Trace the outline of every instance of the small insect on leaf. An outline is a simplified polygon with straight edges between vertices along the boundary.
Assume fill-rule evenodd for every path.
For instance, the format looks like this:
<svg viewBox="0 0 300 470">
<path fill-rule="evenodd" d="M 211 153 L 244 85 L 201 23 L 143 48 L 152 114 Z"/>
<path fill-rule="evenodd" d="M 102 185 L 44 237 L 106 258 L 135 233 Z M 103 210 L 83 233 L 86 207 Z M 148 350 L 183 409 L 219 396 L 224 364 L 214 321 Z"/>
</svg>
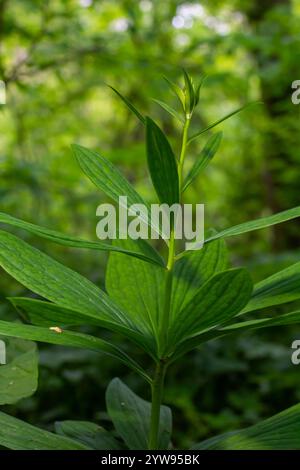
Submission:
<svg viewBox="0 0 300 470">
<path fill-rule="evenodd" d="M 60 327 L 56 326 L 55 327 L 51 327 L 49 328 L 51 331 L 55 331 L 57 333 L 62 333 L 63 331 Z"/>
</svg>

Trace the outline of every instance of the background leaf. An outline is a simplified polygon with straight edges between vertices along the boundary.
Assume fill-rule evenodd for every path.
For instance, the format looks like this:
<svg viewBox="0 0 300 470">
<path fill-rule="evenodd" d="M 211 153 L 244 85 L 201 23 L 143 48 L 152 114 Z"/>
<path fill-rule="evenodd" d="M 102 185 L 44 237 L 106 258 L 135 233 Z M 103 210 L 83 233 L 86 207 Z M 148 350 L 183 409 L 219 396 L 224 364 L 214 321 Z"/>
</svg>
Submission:
<svg viewBox="0 0 300 470">
<path fill-rule="evenodd" d="M 5 340 L 6 346 L 6 365 L 0 365 L 0 405 L 11 404 L 15 403 L 21 399 L 30 396 L 36 391 L 38 384 L 38 357 L 36 345 L 33 342 L 14 339 Z"/>
<path fill-rule="evenodd" d="M 212 438 L 194 446 L 192 449 L 199 450 L 289 450 L 300 450 L 300 405 L 298 404 L 285 410 L 278 414 L 255 425 L 240 431 L 236 431 Z"/>
<path fill-rule="evenodd" d="M 91 448 L 97 450 L 119 450 L 124 449 L 120 442 L 115 439 L 112 434 L 107 431 L 102 427 L 94 423 L 85 421 L 69 421 L 55 422 L 55 429 L 57 434 L 71 438 L 86 445 Z"/>
<path fill-rule="evenodd" d="M 64 436 L 58 436 L 50 432 L 40 429 L 8 415 L 0 412 L 0 445 L 9 449 L 16 450 L 92 450 L 88 446 Z"/>
<path fill-rule="evenodd" d="M 146 450 L 148 447 L 148 442 L 150 423 L 151 404 L 140 398 L 134 393 L 123 383 L 119 379 L 115 378 L 110 383 L 107 389 L 106 398 L 108 412 L 113 422 L 116 429 L 127 445 L 131 449 L 137 449 Z M 169 445 L 172 425 L 172 418 L 171 411 L 167 406 L 162 406 L 160 416 L 159 445 L 159 449 L 167 449 Z"/>
</svg>

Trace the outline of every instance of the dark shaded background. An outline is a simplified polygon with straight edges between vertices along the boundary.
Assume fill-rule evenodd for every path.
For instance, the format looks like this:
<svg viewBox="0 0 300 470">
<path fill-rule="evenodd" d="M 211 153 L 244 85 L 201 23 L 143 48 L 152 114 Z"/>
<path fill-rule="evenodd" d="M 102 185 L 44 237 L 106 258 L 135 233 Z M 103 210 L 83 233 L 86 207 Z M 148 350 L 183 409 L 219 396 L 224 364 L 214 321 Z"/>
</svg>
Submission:
<svg viewBox="0 0 300 470">
<path fill-rule="evenodd" d="M 7 82 L 7 103 L 0 112 L 0 187 L 1 209 L 23 219 L 73 234 L 95 239 L 96 206 L 106 200 L 81 173 L 71 153 L 70 143 L 77 142 L 96 149 L 114 162 L 149 202 L 154 198 L 146 167 L 142 127 L 105 84 L 110 83 L 132 100 L 139 109 L 157 119 L 171 138 L 174 148 L 178 148 L 178 126 L 150 98 L 156 98 L 176 104 L 161 76 L 179 80 L 182 65 L 197 79 L 203 74 L 207 75 L 198 111 L 193 124 L 195 131 L 249 101 L 262 100 L 264 105 L 251 108 L 220 126 L 224 132 L 223 142 L 217 156 L 202 178 L 186 194 L 186 202 L 205 202 L 207 225 L 217 229 L 299 205 L 300 155 L 299 108 L 291 103 L 291 83 L 300 77 L 300 0 L 221 0 L 194 2 L 170 0 L 118 0 L 114 1 L 70 0 L 33 1 L 0 0 L 0 77 Z M 300 337 L 300 327 L 293 326 L 216 341 L 187 356 L 170 370 L 165 399 L 174 409 L 175 425 L 174 444 L 182 447 L 211 435 L 251 424 L 300 401 L 300 369 L 290 363 L 290 342 Z M 105 420 L 104 391 L 111 377 L 119 376 L 147 399 L 148 392 L 138 378 L 114 361 L 91 353 L 41 346 L 40 386 L 35 395 L 5 410 L 30 422 L 51 428 L 52 421 L 66 419 Z M 273 228 L 232 239 L 229 244 L 234 265 L 247 265 L 256 281 L 299 260 L 299 221 L 293 221 Z M 21 232 L 22 237 L 103 286 L 107 255 L 61 248 Z M 14 318 L 5 296 L 25 294 L 22 288 L 1 270 L 0 279 L 0 318 Z M 204 141 L 200 139 L 190 148 L 190 162 L 197 157 Z"/>
</svg>

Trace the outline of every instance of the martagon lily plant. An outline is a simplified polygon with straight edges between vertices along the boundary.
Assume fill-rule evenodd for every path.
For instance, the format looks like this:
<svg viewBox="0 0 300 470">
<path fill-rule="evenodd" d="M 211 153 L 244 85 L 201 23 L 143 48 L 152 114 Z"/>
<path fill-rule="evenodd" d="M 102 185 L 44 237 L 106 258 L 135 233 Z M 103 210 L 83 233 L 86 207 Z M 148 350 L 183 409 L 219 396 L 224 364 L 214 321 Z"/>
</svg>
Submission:
<svg viewBox="0 0 300 470">
<path fill-rule="evenodd" d="M 18 297 L 8 299 L 21 314 L 22 322 L 0 321 L 0 334 L 8 349 L 8 364 L 0 366 L 0 404 L 13 403 L 33 393 L 37 386 L 37 362 L 35 342 L 43 342 L 77 348 L 85 348 L 112 356 L 134 371 L 149 384 L 151 391 L 151 403 L 139 397 L 117 378 L 113 379 L 107 388 L 106 399 L 108 413 L 116 429 L 112 434 L 94 422 L 66 421 L 55 423 L 55 432 L 49 432 L 30 425 L 4 413 L 0 412 L 0 445 L 11 449 L 172 449 L 172 417 L 170 408 L 164 405 L 164 386 L 169 367 L 190 351 L 211 340 L 232 334 L 262 328 L 300 323 L 300 311 L 269 317 L 263 315 L 264 308 L 300 299 L 300 261 L 254 285 L 246 269 L 229 267 L 225 239 L 292 219 L 300 216 L 300 206 L 283 212 L 219 231 L 210 231 L 202 249 L 195 251 L 180 251 L 174 235 L 174 220 L 167 246 L 168 255 L 166 259 L 146 240 L 116 240 L 112 244 L 101 241 L 89 241 L 70 236 L 0 213 L 0 222 L 29 232 L 58 244 L 83 249 L 110 252 L 106 278 L 106 293 L 87 279 L 6 231 L 0 231 L 0 264 L 4 270 L 40 298 Z M 236 110 L 193 135 L 188 131 L 198 102 L 201 85 L 195 86 L 190 76 L 184 70 L 184 83 L 182 87 L 168 80 L 168 84 L 179 100 L 179 111 L 160 101 L 155 101 L 182 124 L 181 153 L 176 157 L 165 134 L 151 118 L 145 117 L 118 91 L 113 89 L 145 127 L 148 168 L 159 201 L 170 205 L 183 202 L 184 192 L 204 170 L 216 153 L 222 138 L 222 133 L 211 134 L 189 172 L 185 171 L 185 158 L 191 142 L 245 107 Z M 194 445 L 192 449 L 300 449 L 300 403 L 274 416 L 251 427 L 212 438 Z M 80 167 L 93 183 L 110 198 L 118 202 L 120 196 L 127 196 L 129 204 L 147 204 L 112 163 L 97 153 L 75 144 L 73 150 Z M 149 358 L 148 364 L 141 364 L 116 345 L 115 332 L 145 352 Z M 100 335 L 94 336 L 78 332 L 78 327 L 91 324 Z M 111 342 L 100 338 L 103 329 L 112 331 Z M 250 312 L 258 312 L 257 318 L 248 320 L 246 315 Z M 145 216 L 144 222 L 151 226 L 152 221 Z"/>
</svg>

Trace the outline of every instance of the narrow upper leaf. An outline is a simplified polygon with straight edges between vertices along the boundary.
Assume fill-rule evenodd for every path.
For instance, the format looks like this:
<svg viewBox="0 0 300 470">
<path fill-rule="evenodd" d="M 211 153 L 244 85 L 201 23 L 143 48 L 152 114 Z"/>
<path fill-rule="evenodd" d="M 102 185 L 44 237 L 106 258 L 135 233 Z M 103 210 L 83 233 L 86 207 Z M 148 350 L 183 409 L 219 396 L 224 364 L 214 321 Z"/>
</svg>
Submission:
<svg viewBox="0 0 300 470">
<path fill-rule="evenodd" d="M 197 160 L 187 175 L 184 182 L 182 192 L 184 192 L 188 187 L 200 173 L 200 172 L 204 170 L 216 153 L 219 147 L 222 137 L 222 131 L 211 136 L 205 145 L 200 154 Z"/>
<path fill-rule="evenodd" d="M 145 209 L 140 212 L 139 219 L 146 224 L 154 229 L 157 233 L 162 234 L 159 225 L 155 225 L 155 223 L 150 216 L 151 211 L 149 206 L 135 190 L 112 163 L 95 152 L 81 146 L 73 144 L 72 147 L 79 164 L 82 170 L 96 186 L 104 192 L 108 196 L 118 203 L 125 209 L 129 210 L 123 199 L 119 200 L 119 196 L 127 196 L 127 202 L 128 206 L 135 204 L 139 204 L 143 205 Z"/>
<path fill-rule="evenodd" d="M 151 404 L 138 396 L 133 392 L 123 383 L 119 379 L 115 378 L 110 383 L 107 389 L 106 396 L 107 407 L 109 415 L 112 420 L 117 431 L 130 449 L 137 450 L 146 450 L 148 447 L 148 442 L 150 426 Z M 172 419 L 171 410 L 165 406 L 161 406 L 160 411 L 160 421 L 158 441 L 159 449 L 167 449 L 169 445 L 172 426 Z"/>
<path fill-rule="evenodd" d="M 233 111 L 226 115 L 222 118 L 214 122 L 202 130 L 196 133 L 192 136 L 189 138 L 188 143 L 190 143 L 197 138 L 202 134 L 213 128 L 219 124 L 223 122 L 229 118 L 239 113 L 249 107 L 255 104 L 262 104 L 259 102 L 253 102 L 245 105 Z"/>
<path fill-rule="evenodd" d="M 217 233 L 205 240 L 205 243 L 207 243 L 220 238 L 226 238 L 230 236 L 234 236 L 264 228 L 280 223 L 296 218 L 300 216 L 300 206 L 293 208 L 270 216 L 247 222 L 234 226 Z"/>
<path fill-rule="evenodd" d="M 144 125 L 145 123 L 145 119 L 144 117 L 130 101 L 117 90 L 111 86 L 109 85 L 108 85 L 126 105 L 137 117 Z"/>
<path fill-rule="evenodd" d="M 300 403 L 268 419 L 264 420 L 253 426 L 247 428 L 240 431 L 236 431 L 217 436 L 202 442 L 193 446 L 192 449 L 199 450 L 289 450 L 300 450 Z"/>
<path fill-rule="evenodd" d="M 160 201 L 169 205 L 179 202 L 179 184 L 176 159 L 169 143 L 165 135 L 152 119 L 146 116 L 146 138 L 147 156 L 148 164 L 152 181 Z"/>
<path fill-rule="evenodd" d="M 183 123 L 184 123 L 184 118 L 174 109 L 166 103 L 162 101 L 155 99 L 152 100 L 155 102 L 168 112 L 171 115 L 180 122 Z"/>
</svg>

